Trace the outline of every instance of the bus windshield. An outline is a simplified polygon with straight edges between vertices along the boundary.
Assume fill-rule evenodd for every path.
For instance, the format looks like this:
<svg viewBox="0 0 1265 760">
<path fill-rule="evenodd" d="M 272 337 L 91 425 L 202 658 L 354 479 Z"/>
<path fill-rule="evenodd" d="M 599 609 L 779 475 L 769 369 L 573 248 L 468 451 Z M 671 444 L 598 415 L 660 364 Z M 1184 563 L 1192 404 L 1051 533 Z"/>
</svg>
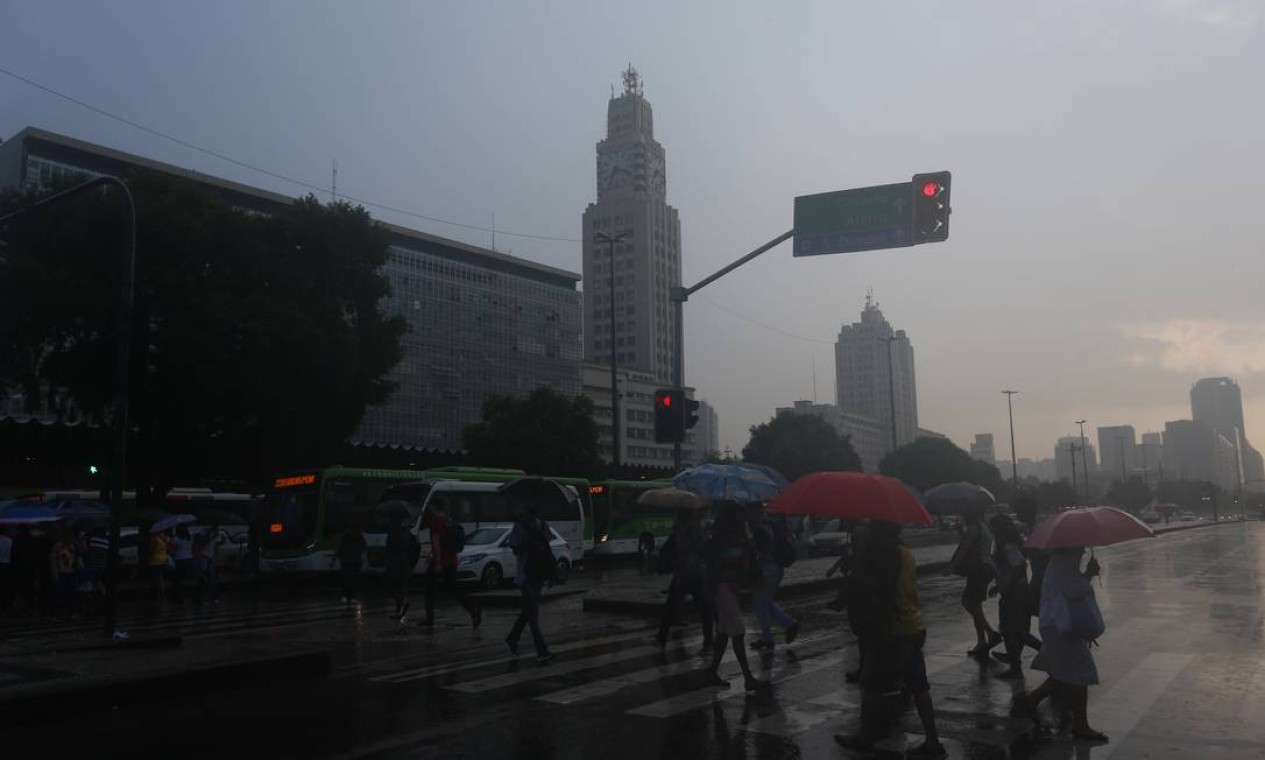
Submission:
<svg viewBox="0 0 1265 760">
<path fill-rule="evenodd" d="M 303 547 L 314 538 L 319 514 L 318 503 L 319 483 L 314 478 L 310 483 L 275 489 L 269 493 L 264 506 L 265 522 L 262 543 L 265 547 L 290 549 Z"/>
</svg>

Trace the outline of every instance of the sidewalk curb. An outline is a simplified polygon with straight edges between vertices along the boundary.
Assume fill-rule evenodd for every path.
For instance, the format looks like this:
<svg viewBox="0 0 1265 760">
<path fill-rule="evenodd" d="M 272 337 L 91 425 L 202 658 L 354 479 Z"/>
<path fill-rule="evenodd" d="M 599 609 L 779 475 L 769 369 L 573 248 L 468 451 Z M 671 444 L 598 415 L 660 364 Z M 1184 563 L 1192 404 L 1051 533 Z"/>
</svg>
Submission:
<svg viewBox="0 0 1265 760">
<path fill-rule="evenodd" d="M 265 656 L 150 674 L 140 671 L 134 676 L 83 682 L 83 677 L 70 677 L 48 681 L 27 690 L 7 694 L 0 690 L 0 725 L 22 723 L 55 713 L 95 710 L 125 702 L 138 702 L 185 697 L 225 688 L 239 688 L 263 681 L 326 675 L 332 671 L 332 654 L 325 649 L 272 656 Z"/>
<path fill-rule="evenodd" d="M 641 616 L 657 617 L 662 614 L 665 597 L 661 600 L 589 597 L 584 600 L 582 606 L 583 612 L 601 612 Z M 808 596 L 837 589 L 840 582 L 840 578 L 826 578 L 822 577 L 784 585 L 779 589 L 779 598 L 784 599 Z M 948 567 L 948 561 L 927 562 L 918 566 L 918 576 L 937 575 Z M 683 605 L 682 611 L 686 613 L 692 610 L 692 601 Z M 744 592 L 744 600 L 749 601 L 750 592 Z"/>
</svg>

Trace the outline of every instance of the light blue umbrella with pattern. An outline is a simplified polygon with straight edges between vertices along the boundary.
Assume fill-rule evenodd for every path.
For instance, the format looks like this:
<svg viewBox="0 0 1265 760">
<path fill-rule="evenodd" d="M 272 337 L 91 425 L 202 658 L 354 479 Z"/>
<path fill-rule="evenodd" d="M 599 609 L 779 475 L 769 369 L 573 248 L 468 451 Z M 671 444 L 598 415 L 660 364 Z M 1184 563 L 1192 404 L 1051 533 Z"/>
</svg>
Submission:
<svg viewBox="0 0 1265 760">
<path fill-rule="evenodd" d="M 771 501 L 782 489 L 776 479 L 759 467 L 741 464 L 704 464 L 681 472 L 672 479 L 673 485 L 680 489 L 687 490 L 714 501 L 757 502 Z"/>
</svg>

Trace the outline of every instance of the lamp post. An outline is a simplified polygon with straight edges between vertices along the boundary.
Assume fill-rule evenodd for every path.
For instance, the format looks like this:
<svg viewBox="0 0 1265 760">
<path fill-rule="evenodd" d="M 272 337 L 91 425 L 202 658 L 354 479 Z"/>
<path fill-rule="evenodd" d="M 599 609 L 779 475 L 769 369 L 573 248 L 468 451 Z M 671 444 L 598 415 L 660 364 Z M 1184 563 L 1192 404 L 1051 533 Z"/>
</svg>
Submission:
<svg viewBox="0 0 1265 760">
<path fill-rule="evenodd" d="M 1089 470 L 1087 460 L 1087 450 L 1084 432 L 1084 425 L 1088 420 L 1081 420 L 1074 423 L 1079 425 L 1080 429 L 1080 439 L 1081 443 L 1080 447 L 1082 455 L 1082 462 L 1085 479 L 1085 488 L 1086 506 L 1090 506 L 1090 493 Z"/>
<path fill-rule="evenodd" d="M 136 249 L 136 216 L 134 200 L 127 185 L 118 177 L 102 175 L 49 196 L 29 206 L 0 217 L 0 225 L 41 208 L 53 205 L 71 196 L 101 186 L 113 187 L 123 196 L 126 221 L 118 287 L 115 397 L 113 410 L 114 442 L 110 476 L 110 514 L 109 543 L 105 573 L 105 611 L 103 625 L 103 636 L 114 636 L 116 620 L 116 592 L 119 569 L 119 548 L 123 505 L 123 492 L 129 424 L 130 354 L 132 335 L 132 312 L 134 300 Z"/>
<path fill-rule="evenodd" d="M 1077 484 L 1077 477 L 1076 470 L 1075 455 L 1077 448 L 1075 443 L 1068 443 L 1069 459 L 1071 467 L 1073 493 L 1074 497 Z"/>
<path fill-rule="evenodd" d="M 894 371 L 892 349 L 892 343 L 899 339 L 894 335 L 879 339 L 887 344 L 887 353 L 889 376 L 890 424 L 891 422 L 892 451 L 895 451 L 898 447 L 897 423 L 896 408 L 896 401 L 894 379 Z"/>
<path fill-rule="evenodd" d="M 1001 393 L 1007 396 L 1010 439 L 1012 458 L 1012 491 L 1013 489 L 1012 503 L 1018 494 L 1017 477 L 1017 460 L 1014 431 L 1012 397 L 1018 393 L 1018 391 L 1012 390 L 1002 390 Z"/>
<path fill-rule="evenodd" d="M 599 232 L 594 235 L 595 242 L 606 243 L 608 247 L 610 267 L 609 275 L 610 315 L 610 374 L 612 413 L 612 462 L 614 469 L 621 466 L 621 454 L 617 373 L 615 305 L 616 292 L 615 287 L 615 272 L 616 268 L 615 245 L 628 237 L 627 232 L 621 232 L 612 236 L 603 232 Z"/>
</svg>

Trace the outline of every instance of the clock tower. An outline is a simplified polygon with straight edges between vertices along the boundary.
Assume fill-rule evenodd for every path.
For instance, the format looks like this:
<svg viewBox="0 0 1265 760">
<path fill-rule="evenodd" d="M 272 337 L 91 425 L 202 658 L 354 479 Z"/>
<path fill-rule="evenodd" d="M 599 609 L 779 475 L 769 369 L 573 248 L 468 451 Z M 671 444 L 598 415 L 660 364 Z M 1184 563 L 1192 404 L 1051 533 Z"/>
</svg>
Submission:
<svg viewBox="0 0 1265 760">
<path fill-rule="evenodd" d="M 620 369 L 649 375 L 662 386 L 670 383 L 674 350 L 675 321 L 669 300 L 670 289 L 681 284 L 680 227 L 678 211 L 667 204 L 665 152 L 661 144 L 654 139 L 652 107 L 644 97 L 639 74 L 630 66 L 623 74 L 623 92 L 608 101 L 606 137 L 596 144 L 596 203 L 589 204 L 583 215 L 584 349 L 587 360 L 609 365 L 612 351 Z M 613 263 L 610 245 L 598 239 L 599 234 L 624 237 L 614 245 Z M 611 341 L 611 319 L 615 324 L 615 338 Z M 616 290 L 611 302 L 611 276 Z"/>
</svg>

